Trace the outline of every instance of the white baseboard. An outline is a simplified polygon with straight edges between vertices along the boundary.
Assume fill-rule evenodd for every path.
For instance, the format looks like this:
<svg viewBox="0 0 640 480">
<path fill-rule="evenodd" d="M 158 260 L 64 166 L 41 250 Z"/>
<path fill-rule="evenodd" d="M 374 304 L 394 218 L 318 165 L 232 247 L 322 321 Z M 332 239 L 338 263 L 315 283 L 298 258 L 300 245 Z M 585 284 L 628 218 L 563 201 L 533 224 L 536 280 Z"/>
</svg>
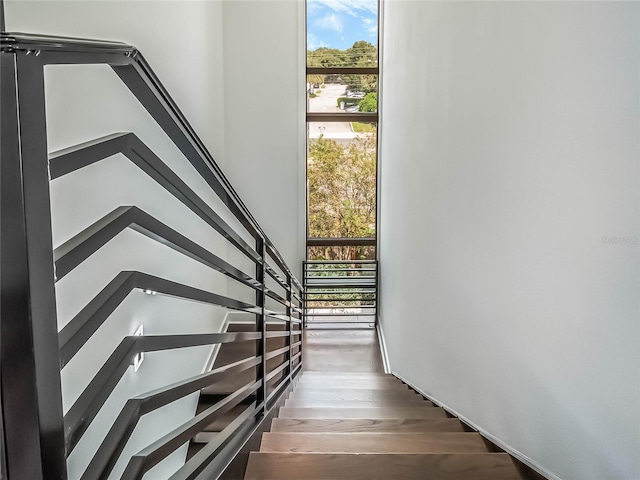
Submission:
<svg viewBox="0 0 640 480">
<path fill-rule="evenodd" d="M 432 396 L 427 394 L 397 373 L 391 370 L 392 374 L 401 380 L 423 396 L 437 405 L 441 407 L 478 432 L 484 437 L 527 466 L 549 480 L 564 480 L 548 470 L 516 449 L 508 445 L 498 438 L 459 413 L 442 402 Z"/>
<path fill-rule="evenodd" d="M 387 351 L 385 338 L 379 321 L 376 325 L 377 334 L 378 336 L 380 349 L 383 362 L 384 372 L 387 374 L 391 373 L 391 370 Z"/>
</svg>

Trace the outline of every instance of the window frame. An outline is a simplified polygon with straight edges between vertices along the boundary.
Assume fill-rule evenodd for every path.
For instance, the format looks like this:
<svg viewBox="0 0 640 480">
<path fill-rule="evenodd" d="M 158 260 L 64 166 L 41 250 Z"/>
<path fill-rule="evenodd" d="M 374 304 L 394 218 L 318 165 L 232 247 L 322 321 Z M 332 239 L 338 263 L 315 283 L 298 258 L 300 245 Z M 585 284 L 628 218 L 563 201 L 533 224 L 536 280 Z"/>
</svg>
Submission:
<svg viewBox="0 0 640 480">
<path fill-rule="evenodd" d="M 305 12 L 305 33 L 304 37 L 305 49 L 305 71 L 304 80 L 307 84 L 309 75 L 347 74 L 352 75 L 377 75 L 377 94 L 378 104 L 375 112 L 329 113 L 309 112 L 309 103 L 305 100 L 305 161 L 305 258 L 309 259 L 309 247 L 316 246 L 375 246 L 375 257 L 378 257 L 377 243 L 379 226 L 379 127 L 380 93 L 380 70 L 381 0 L 377 0 L 377 38 L 376 49 L 377 61 L 375 67 L 308 67 L 308 49 L 307 0 L 304 1 Z M 310 138 L 309 133 L 309 124 L 315 122 L 359 122 L 376 124 L 376 168 L 375 191 L 376 212 L 375 217 L 375 236 L 363 238 L 309 237 L 309 208 L 308 159 Z M 308 100 L 308 92 L 305 88 L 307 98 Z"/>
</svg>

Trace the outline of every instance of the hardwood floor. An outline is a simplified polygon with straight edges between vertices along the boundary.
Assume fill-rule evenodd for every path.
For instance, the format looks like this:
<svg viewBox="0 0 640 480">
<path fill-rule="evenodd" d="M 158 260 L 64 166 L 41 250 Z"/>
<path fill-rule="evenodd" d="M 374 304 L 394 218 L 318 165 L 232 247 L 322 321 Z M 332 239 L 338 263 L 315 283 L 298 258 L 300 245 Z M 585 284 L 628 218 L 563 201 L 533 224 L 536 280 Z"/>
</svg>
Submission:
<svg viewBox="0 0 640 480">
<path fill-rule="evenodd" d="M 376 329 L 356 330 L 314 330 L 305 330 L 303 335 L 304 371 L 340 372 L 385 373 L 380 352 Z"/>
<path fill-rule="evenodd" d="M 479 433 L 466 431 L 461 422 L 410 389 L 394 376 L 384 374 L 375 330 L 308 330 L 304 337 L 304 371 L 296 381 L 296 385 L 272 422 L 270 432 L 264 433 L 258 451 L 251 452 L 244 479 L 249 480 L 389 480 L 404 479 L 437 480 L 523 480 L 508 454 L 491 452 Z"/>
</svg>

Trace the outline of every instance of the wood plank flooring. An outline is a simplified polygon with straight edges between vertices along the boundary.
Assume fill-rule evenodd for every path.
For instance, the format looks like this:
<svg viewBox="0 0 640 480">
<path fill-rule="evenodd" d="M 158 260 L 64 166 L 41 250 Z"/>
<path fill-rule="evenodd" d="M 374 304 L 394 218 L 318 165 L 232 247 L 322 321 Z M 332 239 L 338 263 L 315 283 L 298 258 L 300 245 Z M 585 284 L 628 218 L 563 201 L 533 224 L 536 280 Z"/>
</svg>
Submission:
<svg viewBox="0 0 640 480">
<path fill-rule="evenodd" d="M 384 369 L 378 345 L 378 338 L 375 329 L 359 330 L 317 330 L 305 330 L 303 338 L 304 363 L 303 368 L 307 371 L 338 372 L 348 371 L 353 372 L 376 372 L 384 374 Z"/>
</svg>

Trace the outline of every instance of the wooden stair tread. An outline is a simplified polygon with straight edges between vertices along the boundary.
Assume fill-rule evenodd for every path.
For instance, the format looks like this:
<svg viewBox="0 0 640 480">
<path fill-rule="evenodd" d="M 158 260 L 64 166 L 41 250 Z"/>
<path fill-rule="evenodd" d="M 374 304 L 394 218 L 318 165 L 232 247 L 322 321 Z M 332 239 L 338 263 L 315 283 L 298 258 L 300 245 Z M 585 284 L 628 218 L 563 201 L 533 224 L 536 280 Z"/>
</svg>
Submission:
<svg viewBox="0 0 640 480">
<path fill-rule="evenodd" d="M 287 398 L 290 400 L 300 401 L 311 400 L 336 401 L 376 401 L 389 400 L 406 401 L 407 403 L 422 402 L 426 401 L 424 397 L 411 392 L 399 391 L 393 392 L 382 390 L 377 393 L 373 392 L 361 391 L 364 393 L 359 393 L 359 389 L 348 392 L 336 393 L 317 391 L 306 393 L 300 392 L 296 393 L 295 391 Z"/>
<path fill-rule="evenodd" d="M 219 382 L 202 390 L 201 392 L 206 395 L 228 395 L 233 393 L 243 386 L 249 383 L 249 379 L 245 380 Z M 253 378 L 255 382 L 255 375 Z"/>
<path fill-rule="evenodd" d="M 216 362 L 222 365 L 255 355 L 256 351 L 256 340 L 245 341 L 222 344 L 216 357 Z"/>
<path fill-rule="evenodd" d="M 344 378 L 348 377 L 353 378 L 397 378 L 392 375 L 379 372 L 355 371 L 326 370 L 303 370 L 302 377 L 312 377 L 316 378 L 321 377 L 340 377 Z"/>
<path fill-rule="evenodd" d="M 269 453 L 251 452 L 244 480 L 383 480 L 522 480 L 508 454 L 496 453 L 470 454 L 461 455 L 447 454 L 314 454 Z"/>
<path fill-rule="evenodd" d="M 234 420 L 242 413 L 247 409 L 247 405 L 240 404 L 234 407 L 214 420 L 209 425 L 202 429 L 202 432 L 220 432 Z M 201 408 L 199 404 L 199 409 Z"/>
<path fill-rule="evenodd" d="M 201 392 L 206 395 L 214 395 L 229 394 L 234 392 L 241 387 L 248 384 L 256 379 L 255 368 L 250 368 L 236 374 L 231 378 L 226 378 L 202 389 Z"/>
<path fill-rule="evenodd" d="M 296 388 L 289 396 L 290 399 L 317 399 L 340 400 L 367 401 L 386 399 L 405 399 L 408 401 L 419 400 L 423 400 L 423 397 L 411 391 L 398 390 L 382 390 L 360 389 L 319 389 L 299 390 Z"/>
<path fill-rule="evenodd" d="M 322 407 L 327 408 L 371 408 L 394 407 L 434 407 L 433 404 L 422 399 L 413 400 L 395 399 L 383 399 L 366 401 L 327 399 L 291 399 L 284 402 L 284 407 L 301 408 L 318 408 Z"/>
<path fill-rule="evenodd" d="M 358 373 L 344 374 L 336 373 L 331 375 L 319 372 L 304 372 L 299 376 L 299 380 L 310 381 L 331 381 L 334 377 L 356 381 L 392 381 L 402 383 L 399 379 L 392 375 L 376 373 Z"/>
<path fill-rule="evenodd" d="M 302 380 L 325 380 L 337 378 L 360 380 L 388 380 L 401 381 L 396 377 L 389 374 L 370 372 L 351 372 L 347 373 L 335 372 L 307 371 L 303 371 L 299 378 Z"/>
<path fill-rule="evenodd" d="M 406 418 L 410 419 L 417 418 L 446 418 L 447 414 L 442 408 L 430 406 L 418 407 L 391 407 L 369 408 L 334 408 L 312 407 L 281 407 L 279 413 L 279 418 L 292 418 L 307 419 L 311 418 L 322 419 L 397 419 Z"/>
<path fill-rule="evenodd" d="M 255 323 L 229 323 L 228 327 L 226 331 L 229 332 L 252 332 L 256 330 Z"/>
<path fill-rule="evenodd" d="M 255 323 L 251 322 L 252 323 L 229 323 L 228 327 L 226 331 L 229 332 L 252 332 L 256 331 L 256 327 Z M 283 323 L 267 323 L 267 330 L 271 331 L 273 330 L 277 330 L 281 331 L 286 329 L 286 325 Z"/>
<path fill-rule="evenodd" d="M 401 454 L 446 453 L 482 453 L 487 452 L 487 448 L 479 433 L 455 432 L 401 433 L 296 433 L 284 432 L 274 433 L 263 433 L 260 452 L 271 453 L 362 453 Z"/>
<path fill-rule="evenodd" d="M 370 432 L 390 433 L 415 432 L 433 432 L 438 431 L 463 432 L 464 428 L 458 419 L 450 418 L 416 419 L 292 419 L 274 418 L 271 425 L 271 432 L 345 433 Z"/>
<path fill-rule="evenodd" d="M 399 382 L 384 380 L 353 380 L 345 382 L 345 386 L 352 390 L 357 390 L 361 389 L 370 390 L 388 390 L 411 391 L 406 385 Z M 296 391 L 320 389 L 328 389 L 335 387 L 335 383 L 327 380 L 313 381 L 305 380 L 301 380 L 296 383 Z"/>
<path fill-rule="evenodd" d="M 350 381 L 385 381 L 402 383 L 400 380 L 392 375 L 375 373 L 359 373 L 343 374 L 337 373 L 331 375 L 319 372 L 305 372 L 300 375 L 298 379 L 301 381 L 307 381 L 326 382 L 336 378 L 349 380 Z"/>
<path fill-rule="evenodd" d="M 389 374 L 372 372 L 351 372 L 329 371 L 324 371 L 304 370 L 300 378 L 371 378 L 383 378 L 396 379 L 393 375 Z"/>
<path fill-rule="evenodd" d="M 301 381 L 306 381 L 327 382 L 337 377 L 354 381 L 391 381 L 400 383 L 404 383 L 402 381 L 392 375 L 384 374 L 368 374 L 364 373 L 344 375 L 345 374 L 338 374 L 332 375 L 322 374 L 318 372 L 306 372 L 301 374 L 298 378 Z"/>
<path fill-rule="evenodd" d="M 218 434 L 219 436 L 219 432 L 204 431 L 195 435 L 192 439 L 191 444 L 194 445 L 200 445 L 208 443 L 214 439 L 215 439 Z"/>
<path fill-rule="evenodd" d="M 256 355 L 256 340 L 247 340 L 249 341 L 244 341 L 222 344 L 216 358 L 216 363 L 223 365 Z M 286 341 L 286 337 L 267 338 L 267 353 L 287 345 Z"/>
<path fill-rule="evenodd" d="M 209 386 L 202 389 L 201 392 L 206 395 L 227 395 L 233 393 L 238 389 L 256 379 L 255 368 L 250 368 L 233 375 L 233 377 L 224 379 Z M 270 372 L 282 364 L 284 357 L 282 354 L 271 359 L 267 363 L 267 371 Z M 273 378 L 276 379 L 281 378 L 282 374 L 280 374 Z"/>
</svg>

